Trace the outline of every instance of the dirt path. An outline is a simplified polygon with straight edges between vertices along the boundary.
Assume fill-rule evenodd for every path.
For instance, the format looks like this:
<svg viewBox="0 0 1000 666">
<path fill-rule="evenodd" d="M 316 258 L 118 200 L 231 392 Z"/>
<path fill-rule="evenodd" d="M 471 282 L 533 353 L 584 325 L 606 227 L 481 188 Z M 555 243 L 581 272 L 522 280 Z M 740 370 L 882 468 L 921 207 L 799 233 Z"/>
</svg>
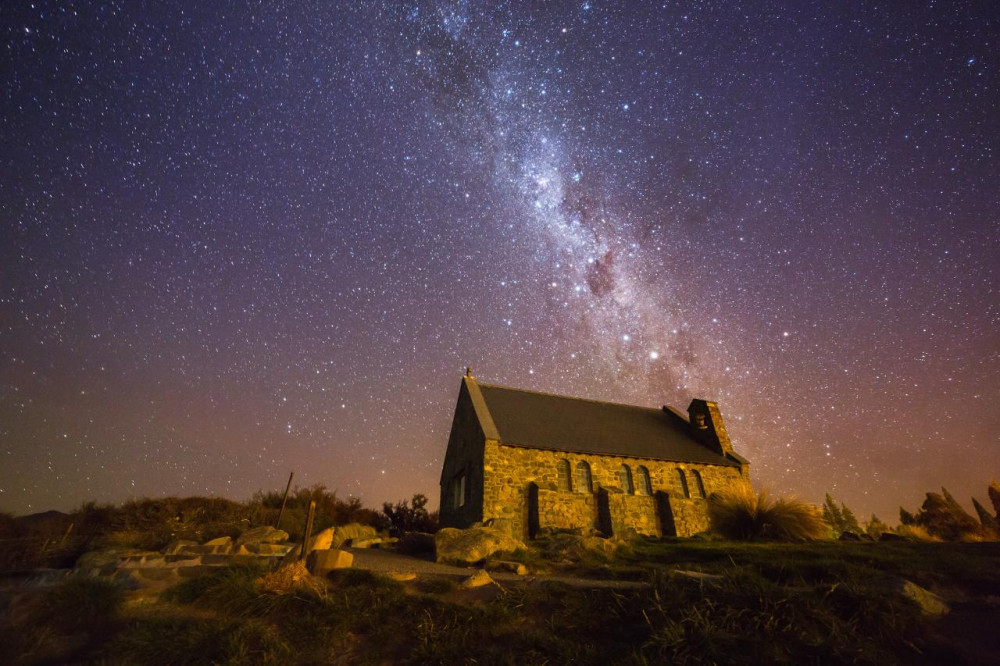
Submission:
<svg viewBox="0 0 1000 666">
<path fill-rule="evenodd" d="M 385 574 L 394 573 L 413 573 L 419 575 L 445 576 L 460 579 L 466 578 L 479 569 L 475 567 L 462 567 L 437 563 L 432 561 L 380 549 L 348 549 L 354 556 L 353 567 Z M 519 576 L 513 573 L 500 571 L 489 571 L 490 575 L 496 582 L 529 584 L 549 581 L 567 584 L 575 587 L 598 588 L 633 589 L 645 587 L 647 583 L 632 581 L 607 580 L 589 579 L 570 576 L 548 575 L 533 575 Z"/>
</svg>

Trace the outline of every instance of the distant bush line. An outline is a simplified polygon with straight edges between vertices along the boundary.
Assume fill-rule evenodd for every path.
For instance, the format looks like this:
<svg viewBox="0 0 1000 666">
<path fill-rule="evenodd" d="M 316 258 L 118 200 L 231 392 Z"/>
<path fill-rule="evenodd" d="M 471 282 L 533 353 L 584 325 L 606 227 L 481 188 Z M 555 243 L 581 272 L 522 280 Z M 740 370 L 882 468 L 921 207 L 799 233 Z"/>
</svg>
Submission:
<svg viewBox="0 0 1000 666">
<path fill-rule="evenodd" d="M 192 497 L 143 498 L 116 505 L 87 502 L 69 514 L 54 511 L 22 517 L 0 512 L 0 570 L 70 566 L 85 551 L 116 547 L 143 550 L 160 550 L 173 540 L 188 539 L 200 542 L 224 536 L 235 537 L 250 527 L 276 524 L 284 493 L 277 491 L 258 491 L 246 503 L 220 498 Z M 372 526 L 380 531 L 437 531 L 437 514 L 426 511 L 427 498 L 419 493 L 409 500 L 384 504 L 381 511 L 363 506 L 359 498 L 342 499 L 321 484 L 305 488 L 294 488 L 289 495 L 279 526 L 294 540 L 301 539 L 310 502 L 316 502 L 315 532 L 336 525 L 355 523 Z"/>
</svg>

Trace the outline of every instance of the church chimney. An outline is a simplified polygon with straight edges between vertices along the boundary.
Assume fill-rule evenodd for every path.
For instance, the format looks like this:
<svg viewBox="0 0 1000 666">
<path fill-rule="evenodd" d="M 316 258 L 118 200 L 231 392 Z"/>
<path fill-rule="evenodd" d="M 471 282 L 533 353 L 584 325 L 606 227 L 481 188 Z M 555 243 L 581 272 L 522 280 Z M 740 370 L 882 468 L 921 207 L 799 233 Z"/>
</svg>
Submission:
<svg viewBox="0 0 1000 666">
<path fill-rule="evenodd" d="M 716 403 L 700 399 L 693 399 L 688 408 L 689 421 L 695 437 L 708 448 L 722 455 L 733 454 L 733 448 L 725 427 L 720 411 Z"/>
</svg>

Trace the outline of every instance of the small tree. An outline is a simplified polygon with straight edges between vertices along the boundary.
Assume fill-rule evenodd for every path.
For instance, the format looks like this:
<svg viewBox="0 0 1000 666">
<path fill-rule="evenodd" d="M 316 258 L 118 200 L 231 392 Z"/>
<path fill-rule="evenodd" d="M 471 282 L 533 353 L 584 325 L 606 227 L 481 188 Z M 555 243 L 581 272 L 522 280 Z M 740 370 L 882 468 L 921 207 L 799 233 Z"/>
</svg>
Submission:
<svg viewBox="0 0 1000 666">
<path fill-rule="evenodd" d="M 432 514 L 427 511 L 426 506 L 428 499 L 421 492 L 413 495 L 410 501 L 402 500 L 393 505 L 389 502 L 383 503 L 383 512 L 388 519 L 394 531 L 400 534 L 410 531 L 435 532 L 438 528 L 438 516 L 436 512 Z"/>
<path fill-rule="evenodd" d="M 862 529 L 852 511 L 843 502 L 839 506 L 831 495 L 827 492 L 822 509 L 824 521 L 832 528 L 834 538 L 838 537 L 845 532 L 851 532 L 857 534 L 861 533 Z"/>
<path fill-rule="evenodd" d="M 891 530 L 887 524 L 882 521 L 873 513 L 870 519 L 865 526 L 865 532 L 874 539 L 878 540 L 883 533 L 890 532 Z"/>
</svg>

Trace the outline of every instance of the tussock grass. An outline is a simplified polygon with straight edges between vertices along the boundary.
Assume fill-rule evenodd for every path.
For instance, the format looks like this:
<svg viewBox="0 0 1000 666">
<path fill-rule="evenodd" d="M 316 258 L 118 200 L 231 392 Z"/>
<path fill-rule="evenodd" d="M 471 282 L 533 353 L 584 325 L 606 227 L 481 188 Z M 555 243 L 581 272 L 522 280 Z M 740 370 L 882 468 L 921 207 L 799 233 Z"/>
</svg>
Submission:
<svg viewBox="0 0 1000 666">
<path fill-rule="evenodd" d="M 712 528 L 729 539 L 740 540 L 770 540 L 796 542 L 824 539 L 829 535 L 829 528 L 823 520 L 819 509 L 791 497 L 772 498 L 767 490 L 763 490 L 758 494 L 747 484 L 712 495 L 709 499 L 709 512 Z"/>
</svg>

